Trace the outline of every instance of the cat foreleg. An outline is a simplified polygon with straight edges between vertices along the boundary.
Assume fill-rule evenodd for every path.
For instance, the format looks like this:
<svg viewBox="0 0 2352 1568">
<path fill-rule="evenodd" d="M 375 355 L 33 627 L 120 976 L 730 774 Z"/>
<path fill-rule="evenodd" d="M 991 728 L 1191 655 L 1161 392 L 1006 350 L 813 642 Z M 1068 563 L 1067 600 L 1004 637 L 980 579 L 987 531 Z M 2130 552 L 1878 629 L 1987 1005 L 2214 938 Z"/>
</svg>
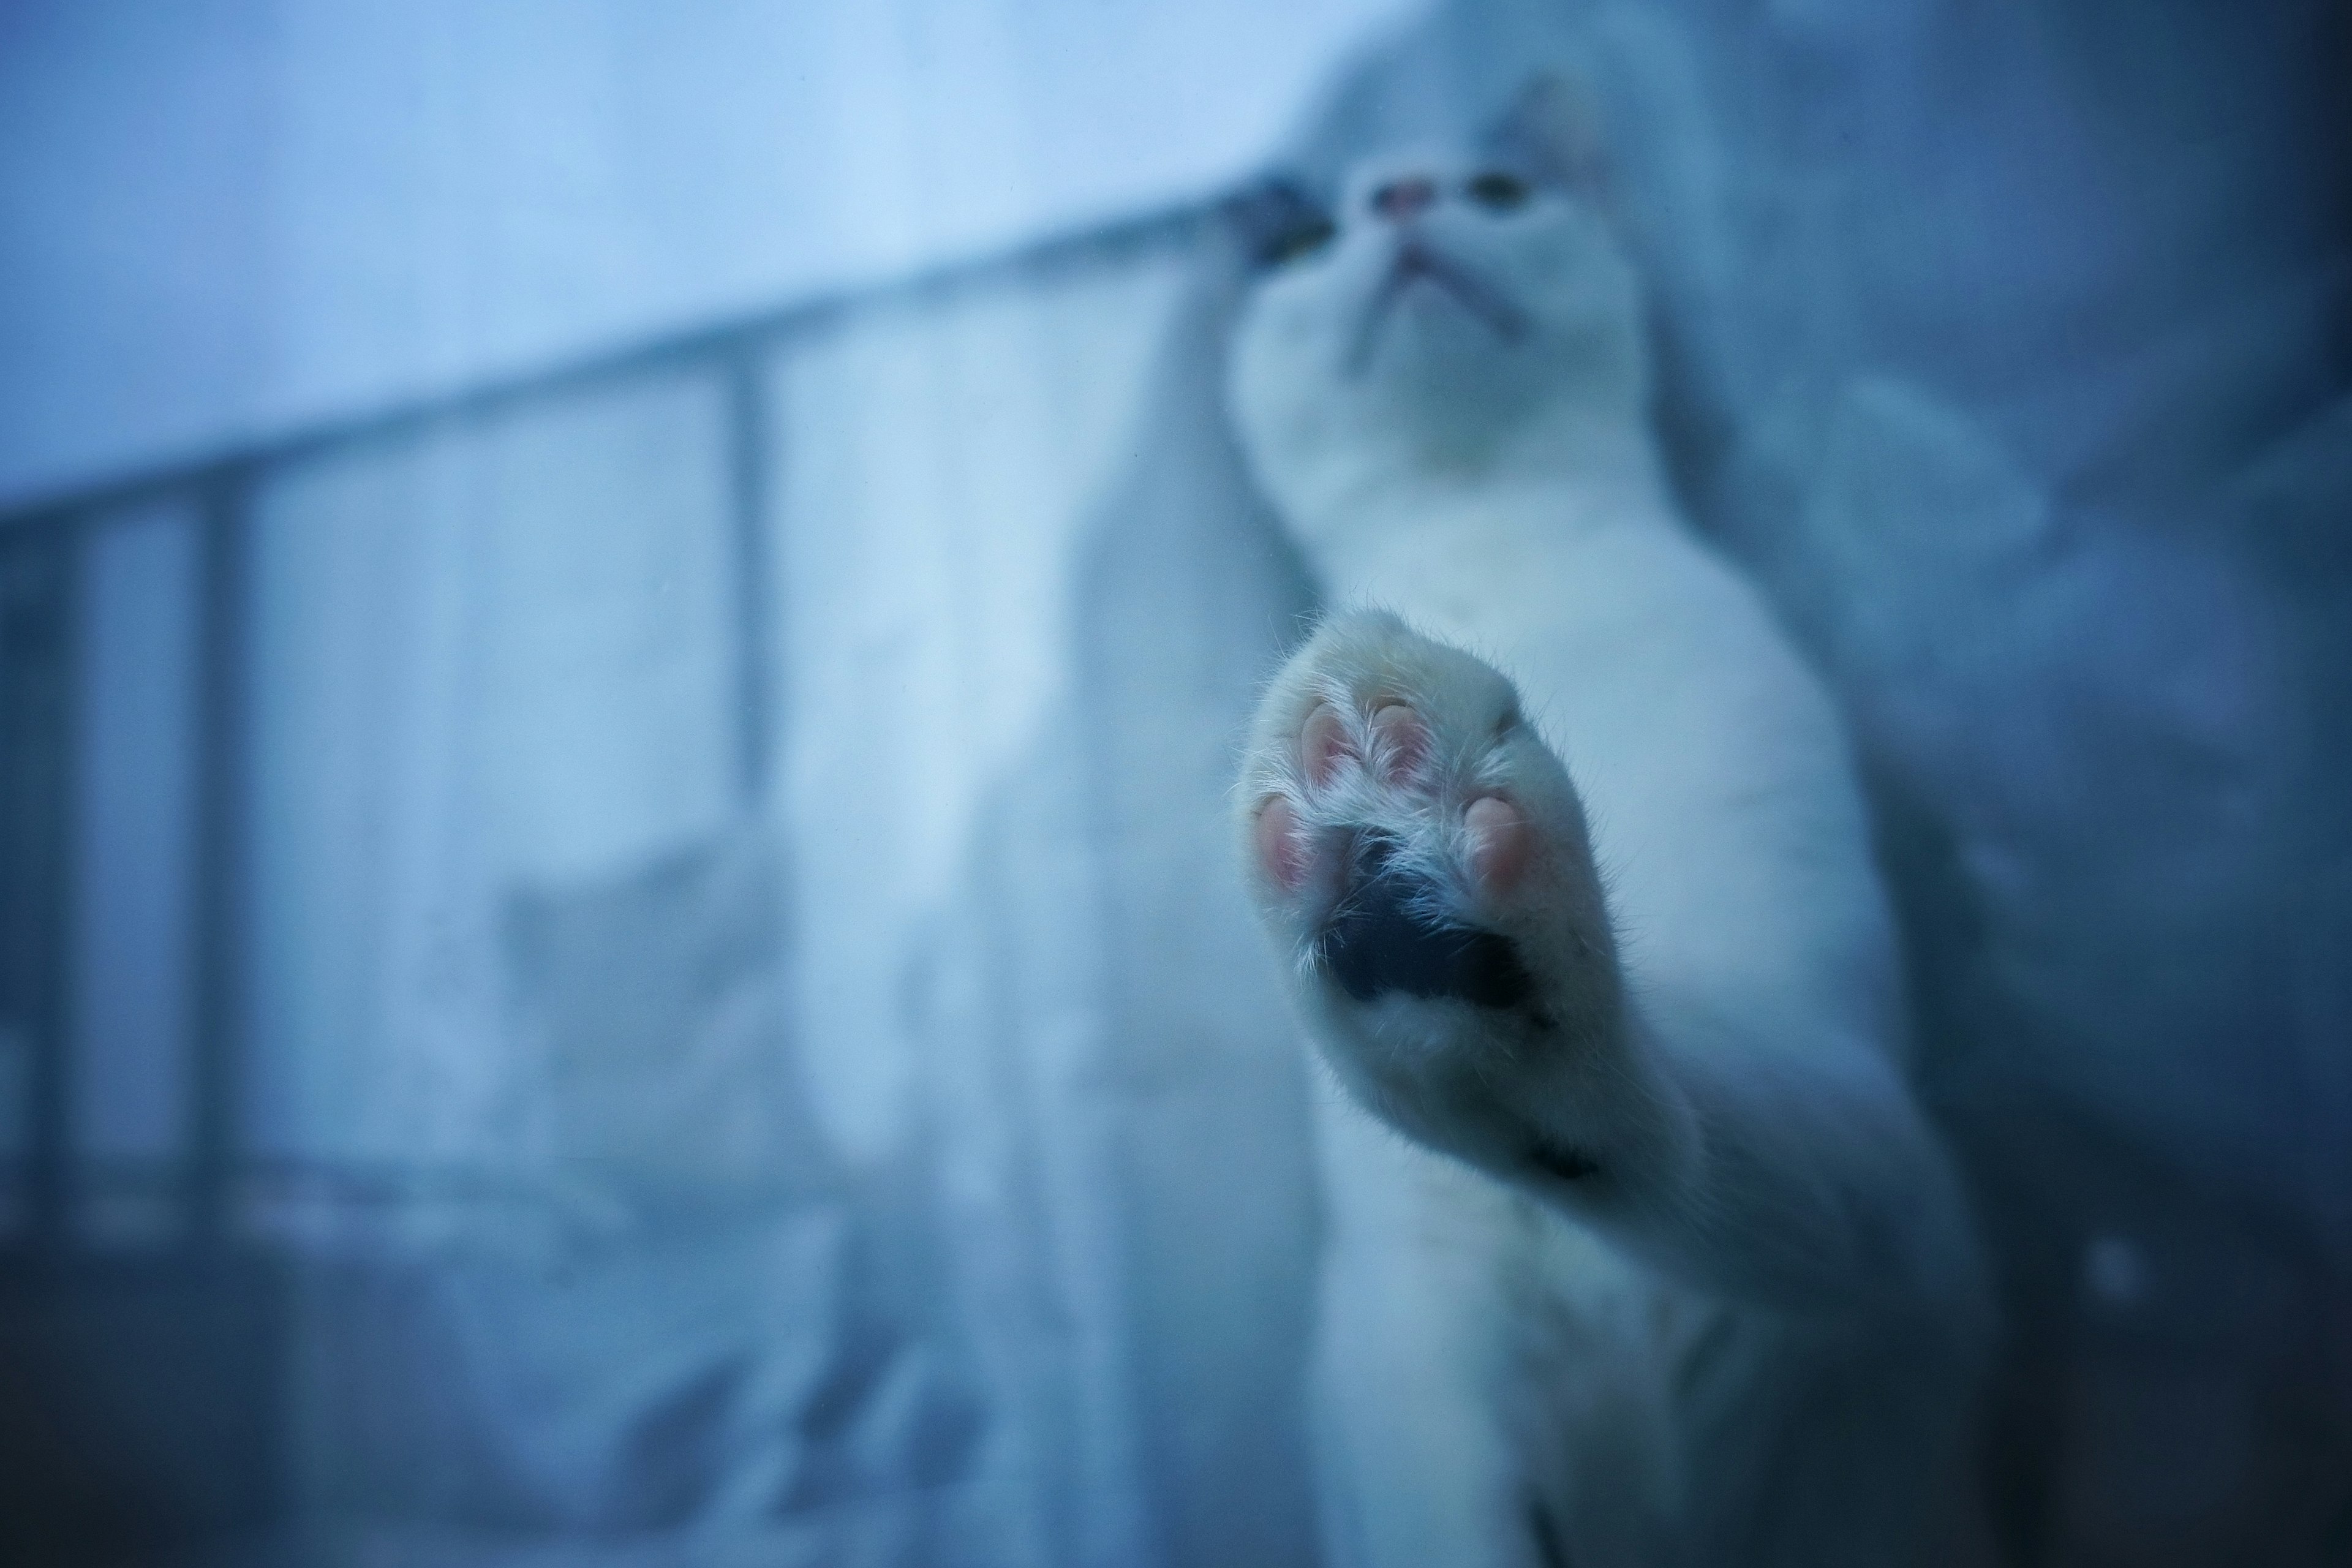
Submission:
<svg viewBox="0 0 2352 1568">
<path fill-rule="evenodd" d="M 1623 1514 L 1631 1499 L 1612 1496 L 1602 1509 L 1572 1507 L 1555 1435 L 1559 1410 L 1577 1406 L 1579 1393 L 1525 1347 L 1553 1318 L 1528 1310 L 1524 1280 L 1543 1241 L 1532 1233 L 1558 1224 L 1506 1187 L 1401 1139 L 1326 1084 L 1318 1103 L 1318 1147 L 1327 1177 L 1327 1246 L 1319 1283 L 1310 1388 L 1324 1555 L 1337 1568 L 1563 1568 L 1570 1561 L 1603 1567 L 1622 1561 L 1672 1568 L 1672 1553 L 1595 1551 L 1596 1514 Z M 1640 1422 L 1619 1423 L 1622 1447 L 1644 1452 Z M 1633 1512 L 1654 1499 L 1654 1477 L 1615 1489 L 1640 1493 Z"/>
<path fill-rule="evenodd" d="M 1672 1184 L 1694 1153 L 1694 1116 L 1634 1031 L 1580 805 L 1565 771 L 1524 718 L 1509 681 L 1471 656 L 1414 634 L 1392 616 L 1363 611 L 1331 617 L 1276 679 L 1258 711 L 1239 802 L 1254 894 L 1270 935 L 1293 962 L 1293 992 L 1317 1045 L 1339 1080 L 1368 1108 L 1415 1140 L 1517 1184 L 1572 1191 L 1588 1203 Z"/>
<path fill-rule="evenodd" d="M 1258 708 L 1237 805 L 1250 883 L 1264 925 L 1291 964 L 1292 994 L 1320 1054 L 1357 1100 L 1416 1142 L 1465 1162 L 1596 1226 L 1649 1262 L 1705 1289 L 1809 1309 L 1917 1305 L 1934 1316 L 1969 1289 L 1973 1255 L 1956 1181 L 1889 1061 L 1867 1043 L 1811 1038 L 1815 1020 L 1683 1017 L 1675 999 L 1630 994 L 1578 795 L 1564 767 L 1525 719 L 1510 681 L 1481 661 L 1376 611 L 1334 615 L 1276 679 Z"/>
</svg>

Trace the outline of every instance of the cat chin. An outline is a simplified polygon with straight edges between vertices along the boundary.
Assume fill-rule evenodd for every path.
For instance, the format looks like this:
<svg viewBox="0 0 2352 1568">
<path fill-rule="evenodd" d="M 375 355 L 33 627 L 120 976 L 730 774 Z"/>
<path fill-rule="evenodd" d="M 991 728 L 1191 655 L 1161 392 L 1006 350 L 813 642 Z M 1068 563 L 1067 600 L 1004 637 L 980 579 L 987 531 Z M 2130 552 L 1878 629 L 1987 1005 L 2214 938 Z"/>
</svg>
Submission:
<svg viewBox="0 0 2352 1568">
<path fill-rule="evenodd" d="M 1384 337 L 1393 330 L 1406 330 L 1441 341 L 1463 339 L 1472 354 L 1525 350 L 1534 331 L 1534 320 L 1512 293 L 1439 246 L 1410 238 L 1402 244 L 1349 332 L 1341 374 L 1359 380 L 1369 371 Z"/>
<path fill-rule="evenodd" d="M 1589 468 L 1599 446 L 1639 445 L 1646 431 L 1646 344 L 1637 325 L 1601 320 L 1571 329 L 1519 304 L 1521 292 L 1507 283 L 1479 285 L 1478 304 L 1465 304 L 1461 283 L 1412 276 L 1389 289 L 1329 287 L 1328 295 L 1261 302 L 1243 317 L 1229 362 L 1227 394 L 1241 447 L 1262 489 L 1298 531 L 1319 534 L 1385 492 L 1413 489 L 1432 476 L 1481 472 L 1499 479 Z"/>
</svg>

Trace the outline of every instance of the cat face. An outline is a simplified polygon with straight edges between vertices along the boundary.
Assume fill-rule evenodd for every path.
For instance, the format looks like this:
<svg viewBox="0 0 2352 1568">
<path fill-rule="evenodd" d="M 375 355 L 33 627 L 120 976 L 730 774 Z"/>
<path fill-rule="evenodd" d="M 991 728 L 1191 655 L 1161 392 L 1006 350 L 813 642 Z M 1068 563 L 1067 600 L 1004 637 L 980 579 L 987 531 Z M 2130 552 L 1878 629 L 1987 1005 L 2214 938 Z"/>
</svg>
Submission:
<svg viewBox="0 0 2352 1568">
<path fill-rule="evenodd" d="M 1328 216 L 1302 212 L 1265 247 L 1265 265 L 1238 323 L 1229 367 L 1229 400 L 1252 462 L 1277 500 L 1298 505 L 1369 465 L 1475 472 L 1539 458 L 1547 420 L 1641 417 L 1646 393 L 1641 300 L 1635 276 L 1601 213 L 1578 192 L 1476 159 L 1423 156 L 1386 158 L 1358 168 Z"/>
</svg>

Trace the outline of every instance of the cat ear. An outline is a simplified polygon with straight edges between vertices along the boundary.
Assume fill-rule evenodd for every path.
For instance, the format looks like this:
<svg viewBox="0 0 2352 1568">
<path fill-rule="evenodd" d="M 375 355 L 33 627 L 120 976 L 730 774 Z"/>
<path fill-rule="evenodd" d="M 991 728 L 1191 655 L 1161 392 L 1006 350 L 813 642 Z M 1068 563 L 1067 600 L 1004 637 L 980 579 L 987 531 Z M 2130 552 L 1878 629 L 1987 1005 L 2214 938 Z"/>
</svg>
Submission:
<svg viewBox="0 0 2352 1568">
<path fill-rule="evenodd" d="M 1335 228 L 1329 213 L 1299 183 L 1278 174 L 1255 181 L 1225 198 L 1220 205 L 1219 218 L 1254 267 L 1271 267 L 1319 245 L 1330 237 Z"/>
<path fill-rule="evenodd" d="M 1588 88 L 1546 71 L 1531 78 L 1484 139 L 1489 151 L 1523 167 L 1537 178 L 1596 202 L 1606 199 L 1609 183 L 1603 119 L 1599 102 Z"/>
</svg>

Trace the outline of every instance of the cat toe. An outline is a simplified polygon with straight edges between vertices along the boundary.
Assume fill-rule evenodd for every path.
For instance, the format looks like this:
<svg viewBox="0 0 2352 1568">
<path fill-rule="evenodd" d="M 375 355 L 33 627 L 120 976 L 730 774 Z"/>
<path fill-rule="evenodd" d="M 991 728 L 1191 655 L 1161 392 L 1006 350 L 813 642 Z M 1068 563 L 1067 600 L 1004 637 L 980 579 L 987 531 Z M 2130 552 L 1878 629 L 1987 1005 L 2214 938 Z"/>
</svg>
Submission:
<svg viewBox="0 0 2352 1568">
<path fill-rule="evenodd" d="M 1286 799 L 1277 796 L 1263 803 L 1255 822 L 1255 847 L 1262 874 L 1284 893 L 1296 894 L 1304 883 L 1307 868 L 1307 847 L 1300 833 L 1297 812 Z"/>
<path fill-rule="evenodd" d="M 1373 766 L 1386 783 L 1402 786 L 1412 780 L 1429 756 L 1431 742 L 1429 727 L 1409 704 L 1393 701 L 1382 705 L 1371 715 L 1369 725 L 1373 749 Z"/>
<path fill-rule="evenodd" d="M 1519 887 L 1535 850 L 1535 831 L 1521 808 L 1501 796 L 1489 795 L 1471 801 L 1464 814 L 1464 825 L 1469 846 L 1468 858 L 1473 879 L 1479 890 L 1489 898 L 1506 898 Z"/>
<path fill-rule="evenodd" d="M 1318 788 L 1329 785 L 1348 762 L 1356 757 L 1356 748 L 1349 736 L 1347 723 L 1328 702 L 1318 702 L 1308 713 L 1298 738 L 1301 771 L 1307 783 Z"/>
</svg>

